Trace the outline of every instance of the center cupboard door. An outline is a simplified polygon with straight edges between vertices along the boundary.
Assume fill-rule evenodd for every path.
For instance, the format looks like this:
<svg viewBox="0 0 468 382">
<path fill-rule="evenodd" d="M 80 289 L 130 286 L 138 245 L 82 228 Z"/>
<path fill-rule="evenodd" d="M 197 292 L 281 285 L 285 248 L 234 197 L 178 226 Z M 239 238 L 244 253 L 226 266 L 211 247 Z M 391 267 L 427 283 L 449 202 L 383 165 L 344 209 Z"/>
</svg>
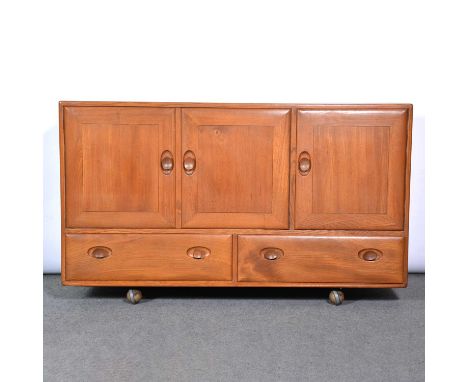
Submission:
<svg viewBox="0 0 468 382">
<path fill-rule="evenodd" d="M 295 216 L 295 227 L 301 229 L 357 229 L 402 230 L 404 223 L 404 207 L 406 151 L 409 107 L 399 109 L 369 109 L 360 108 L 344 110 L 331 109 L 309 110 L 298 110 L 297 126 L 297 154 Z"/>
<path fill-rule="evenodd" d="M 64 121 L 63 130 L 65 145 L 65 187 L 66 227 L 133 228 L 148 228 L 175 227 L 175 175 L 173 170 L 175 158 L 175 109 L 169 108 L 134 107 L 64 107 L 63 114 Z"/>
<path fill-rule="evenodd" d="M 247 109 L 187 108 L 182 110 L 182 159 L 183 163 L 182 182 L 182 227 L 193 228 L 288 228 L 289 170 L 289 153 L 290 111 L 282 109 Z"/>
</svg>

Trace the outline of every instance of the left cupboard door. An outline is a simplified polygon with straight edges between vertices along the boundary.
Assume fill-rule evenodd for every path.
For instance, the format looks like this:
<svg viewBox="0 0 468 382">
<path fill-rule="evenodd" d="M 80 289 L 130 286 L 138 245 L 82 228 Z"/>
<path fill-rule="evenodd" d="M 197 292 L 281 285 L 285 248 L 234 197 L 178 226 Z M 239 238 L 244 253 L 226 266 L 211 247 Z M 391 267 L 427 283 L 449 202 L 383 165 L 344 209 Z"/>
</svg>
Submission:
<svg viewBox="0 0 468 382">
<path fill-rule="evenodd" d="M 175 108 L 127 107 L 65 107 L 63 111 L 64 155 L 65 185 L 66 227 L 131 228 L 168 228 L 175 227 L 175 186 Z"/>
</svg>

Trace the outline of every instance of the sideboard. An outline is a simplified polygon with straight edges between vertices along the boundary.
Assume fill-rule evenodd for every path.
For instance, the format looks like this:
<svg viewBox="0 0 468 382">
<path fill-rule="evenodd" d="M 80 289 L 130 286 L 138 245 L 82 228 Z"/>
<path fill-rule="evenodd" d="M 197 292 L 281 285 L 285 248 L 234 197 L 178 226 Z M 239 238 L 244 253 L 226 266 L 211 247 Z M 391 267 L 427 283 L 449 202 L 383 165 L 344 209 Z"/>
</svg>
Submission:
<svg viewBox="0 0 468 382">
<path fill-rule="evenodd" d="M 59 105 L 60 133 L 62 234 L 62 283 L 73 286 L 129 286 L 127 297 L 134 304 L 143 297 L 138 287 L 190 286 L 243 287 L 321 287 L 330 289 L 329 302 L 338 305 L 345 299 L 341 288 L 394 288 L 407 286 L 407 269 L 412 110 L 411 104 L 345 105 L 165 103 L 130 102 L 78 102 L 62 101 Z"/>
</svg>

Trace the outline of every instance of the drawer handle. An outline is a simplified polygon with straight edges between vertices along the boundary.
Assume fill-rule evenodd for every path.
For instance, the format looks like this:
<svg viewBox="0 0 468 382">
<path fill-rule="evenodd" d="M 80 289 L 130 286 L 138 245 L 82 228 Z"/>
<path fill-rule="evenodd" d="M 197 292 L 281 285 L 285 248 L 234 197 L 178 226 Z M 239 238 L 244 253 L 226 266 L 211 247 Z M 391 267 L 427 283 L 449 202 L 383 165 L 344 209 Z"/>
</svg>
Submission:
<svg viewBox="0 0 468 382">
<path fill-rule="evenodd" d="M 261 250 L 260 254 L 267 260 L 273 261 L 278 259 L 284 255 L 284 253 L 281 249 L 277 248 L 265 248 Z"/>
<path fill-rule="evenodd" d="M 163 172 L 164 175 L 168 175 L 172 172 L 174 165 L 174 161 L 173 156 L 171 152 L 166 150 L 162 153 L 161 158 L 161 168 Z"/>
<path fill-rule="evenodd" d="M 196 161 L 195 154 L 191 151 L 189 150 L 185 152 L 183 162 L 184 172 L 185 170 L 186 175 L 191 175 L 194 173 L 196 166 Z"/>
<path fill-rule="evenodd" d="M 359 256 L 362 260 L 370 262 L 376 261 L 380 259 L 383 255 L 382 252 L 376 249 L 364 249 L 359 252 Z"/>
<path fill-rule="evenodd" d="M 187 250 L 187 254 L 190 258 L 191 257 L 196 260 L 201 260 L 210 255 L 210 253 L 211 253 L 209 249 L 205 247 L 192 247 Z"/>
<path fill-rule="evenodd" d="M 112 251 L 110 248 L 102 246 L 95 246 L 97 247 L 93 247 L 88 250 L 88 254 L 93 257 L 97 259 L 103 259 L 108 257 L 111 255 Z"/>
<path fill-rule="evenodd" d="M 310 172 L 311 166 L 311 159 L 309 153 L 304 151 L 299 155 L 298 166 L 299 171 L 300 175 L 305 176 Z"/>
</svg>

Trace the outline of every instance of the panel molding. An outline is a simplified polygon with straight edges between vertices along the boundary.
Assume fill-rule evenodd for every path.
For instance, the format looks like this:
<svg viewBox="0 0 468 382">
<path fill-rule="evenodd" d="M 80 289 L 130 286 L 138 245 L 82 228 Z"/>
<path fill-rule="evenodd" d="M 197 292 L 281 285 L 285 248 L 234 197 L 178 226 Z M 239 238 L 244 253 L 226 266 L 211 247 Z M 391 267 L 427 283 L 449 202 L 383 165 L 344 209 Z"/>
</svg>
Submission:
<svg viewBox="0 0 468 382">
<path fill-rule="evenodd" d="M 296 175 L 296 190 L 295 229 L 354 229 L 403 230 L 405 220 L 405 186 L 404 177 L 406 165 L 407 124 L 408 108 L 397 110 L 388 110 L 360 109 L 349 111 L 330 109 L 313 110 L 305 109 L 298 110 L 297 152 L 305 151 L 310 153 L 312 160 L 312 170 L 306 176 Z M 323 193 L 324 191 L 314 186 L 315 173 L 314 164 L 319 166 L 315 147 L 318 131 L 322 128 L 339 126 L 344 128 L 352 127 L 377 128 L 388 127 L 388 156 L 387 163 L 385 207 L 374 213 L 370 211 L 331 212 L 326 210 L 317 210 L 316 205 L 320 200 L 313 200 L 319 191 Z M 359 201 L 355 193 L 347 191 L 340 195 L 335 194 L 335 198 L 348 198 L 350 203 L 355 199 Z M 329 192 L 323 197 L 332 207 L 340 202 L 332 199 L 334 194 Z M 335 163 L 320 163 L 327 168 L 321 171 L 330 171 L 330 166 L 334 169 Z M 349 168 L 354 169 L 355 164 L 346 163 L 335 169 Z M 382 193 L 375 189 L 370 197 L 377 198 L 382 198 Z M 337 155 L 328 154 L 333 162 L 341 159 Z M 370 162 L 369 166 L 373 166 L 377 176 L 382 172 Z M 365 138 L 359 137 L 364 140 L 362 148 L 369 149 L 369 144 L 365 145 Z M 331 144 L 338 145 L 335 139 Z M 333 146 L 334 154 L 337 148 Z M 357 205 L 355 200 L 353 206 Z M 344 130 L 347 134 L 351 133 Z"/>
<path fill-rule="evenodd" d="M 130 228 L 166 228 L 175 227 L 175 174 L 163 175 L 160 166 L 160 155 L 165 149 L 175 153 L 175 109 L 152 109 L 105 107 L 65 107 L 63 128 L 65 149 L 64 162 L 67 174 L 65 178 L 66 206 L 65 227 Z M 103 124 L 117 131 L 117 141 L 123 139 L 121 147 L 125 148 L 124 143 L 125 139 L 133 139 L 131 132 L 118 131 L 120 126 L 130 129 L 134 126 L 145 126 L 156 129 L 157 145 L 152 145 L 144 140 L 144 135 L 139 137 L 140 142 L 151 146 L 150 156 L 141 157 L 139 169 L 144 172 L 148 170 L 144 165 L 145 160 L 151 162 L 151 166 L 156 172 L 153 179 L 154 184 L 146 185 L 149 189 L 143 191 L 143 195 L 148 195 L 150 202 L 140 208 L 132 208 L 125 210 L 118 206 L 111 210 L 95 208 L 86 205 L 85 194 L 88 190 L 91 197 L 97 197 L 104 192 L 93 192 L 85 188 L 85 166 L 83 134 L 85 126 L 98 126 Z M 116 177 L 108 186 L 110 192 L 119 185 Z M 125 195 L 121 194 L 121 200 L 125 203 Z M 129 187 L 139 187 L 136 185 L 127 183 Z M 126 155 L 133 155 L 131 151 Z M 136 150 L 128 148 L 129 151 Z"/>
<path fill-rule="evenodd" d="M 252 127 L 256 126 L 269 127 L 273 130 L 272 135 L 272 165 L 271 212 L 211 211 L 206 212 L 200 211 L 199 200 L 200 185 L 202 173 L 199 168 L 204 165 L 197 159 L 197 169 L 190 177 L 182 173 L 182 228 L 214 228 L 221 227 L 238 228 L 242 227 L 251 228 L 288 228 L 289 184 L 289 155 L 290 133 L 290 110 L 278 109 L 252 110 L 240 109 L 236 110 L 212 109 L 201 108 L 197 109 L 188 108 L 182 110 L 182 152 L 190 151 L 194 152 L 197 158 L 202 158 L 204 153 L 200 153 L 200 132 L 203 127 Z M 210 166 L 216 166 L 210 160 Z"/>
<path fill-rule="evenodd" d="M 400 104 L 324 105 L 320 104 L 273 104 L 154 102 L 87 102 L 62 101 L 59 106 L 62 227 L 62 280 L 64 285 L 95 286 L 143 286 L 266 287 L 319 287 L 382 288 L 405 287 L 407 283 L 408 232 L 411 150 L 412 104 Z M 207 212 L 191 215 L 188 226 L 185 221 L 186 193 L 182 190 L 185 177 L 182 160 L 185 150 L 182 127 L 185 112 L 192 109 L 217 112 L 274 112 L 279 110 L 284 113 L 279 124 L 287 124 L 286 147 L 286 178 L 285 187 L 288 199 L 285 210 L 280 213 L 272 208 L 272 214 L 229 213 Z M 349 117 L 356 113 L 384 116 L 394 116 L 387 125 L 393 134 L 398 125 L 398 139 L 392 141 L 392 148 L 403 154 L 396 161 L 404 170 L 400 173 L 389 168 L 393 158 L 389 155 L 387 190 L 392 189 L 392 182 L 396 182 L 399 195 L 387 198 L 382 213 L 335 213 L 317 214 L 321 209 L 311 209 L 309 214 L 301 207 L 302 193 L 299 181 L 304 178 L 298 173 L 298 156 L 301 152 L 300 113 L 313 111 L 325 118 L 333 113 Z M 75 154 L 80 151 L 80 138 L 69 129 L 75 117 L 86 123 L 86 114 L 104 113 L 103 118 L 121 125 L 145 125 L 150 115 L 157 110 L 161 115 L 160 126 L 173 126 L 168 131 L 166 127 L 158 129 L 160 135 L 169 142 L 174 159 L 174 169 L 171 174 L 171 186 L 158 184 L 157 211 L 86 211 L 73 185 L 80 177 L 78 170 L 69 164 L 75 159 L 69 152 L 70 147 L 75 147 Z M 84 274 L 66 278 L 74 269 L 65 265 L 71 256 L 66 249 L 66 235 L 90 236 L 90 244 L 104 233 L 112 239 L 118 235 L 141 235 L 145 241 L 147 236 L 166 234 L 177 246 L 178 234 L 182 237 L 189 235 L 199 236 L 232 235 L 231 253 L 230 280 L 185 278 L 181 281 L 164 279 L 164 274 L 127 279 L 123 274 L 103 280 L 96 280 Z M 267 278 L 262 281 L 239 281 L 244 278 L 238 266 L 238 250 L 242 251 L 242 235 L 271 235 L 272 244 L 297 240 L 314 241 L 320 238 L 326 240 L 337 239 L 330 251 L 330 260 L 346 241 L 377 239 L 383 240 L 403 238 L 403 254 L 400 249 L 398 257 L 402 264 L 400 282 L 382 282 L 382 278 L 372 279 L 356 278 L 354 282 L 331 279 L 311 280 L 273 281 Z M 303 257 L 297 257 L 297 265 L 309 256 L 306 250 Z M 199 123 L 196 117 L 192 123 Z M 117 119 L 114 113 L 119 110 Z M 149 247 L 142 246 L 145 252 Z"/>
<path fill-rule="evenodd" d="M 90 182 L 86 182 L 87 176 L 87 169 L 91 167 L 91 173 L 96 170 L 96 179 L 99 173 L 103 176 L 101 171 L 95 169 L 96 165 L 95 161 L 88 166 L 84 166 L 87 160 L 88 149 L 92 144 L 93 139 L 86 138 L 93 130 L 98 129 L 103 124 L 95 123 L 81 123 L 86 128 L 82 128 L 82 163 L 83 208 L 82 212 L 120 212 L 124 213 L 129 212 L 144 212 L 159 213 L 159 192 L 151 192 L 147 195 L 150 201 L 146 207 L 142 208 L 112 209 L 94 207 L 94 209 L 88 206 L 95 201 L 97 194 L 104 194 L 114 191 L 119 188 L 118 184 L 111 187 L 107 192 L 100 190 L 96 190 L 96 192 L 87 192 L 87 186 Z M 153 134 L 156 129 L 157 137 L 150 136 L 156 139 L 154 143 L 154 148 L 158 148 L 161 146 L 159 142 L 163 127 L 159 124 L 119 124 L 110 125 L 111 134 L 123 135 L 122 126 L 127 128 L 144 127 L 148 128 L 144 135 Z M 114 177 L 120 175 L 117 168 L 123 161 L 120 151 L 116 159 L 114 156 L 110 161 L 116 168 L 114 172 Z M 158 172 L 151 175 L 155 178 L 155 187 L 151 187 L 159 190 L 161 174 Z M 152 151 L 148 159 L 152 162 L 157 163 L 157 159 L 154 154 L 154 150 L 150 150 Z M 119 195 L 119 199 L 123 199 L 132 196 L 127 193 L 124 195 Z M 98 137 L 94 141 L 102 142 L 103 140 Z M 91 198 L 86 198 L 86 194 L 92 196 Z M 119 136 L 118 144 L 122 140 Z M 132 183 L 130 180 L 125 183 Z M 133 153 L 126 153 L 131 155 Z"/>
</svg>

